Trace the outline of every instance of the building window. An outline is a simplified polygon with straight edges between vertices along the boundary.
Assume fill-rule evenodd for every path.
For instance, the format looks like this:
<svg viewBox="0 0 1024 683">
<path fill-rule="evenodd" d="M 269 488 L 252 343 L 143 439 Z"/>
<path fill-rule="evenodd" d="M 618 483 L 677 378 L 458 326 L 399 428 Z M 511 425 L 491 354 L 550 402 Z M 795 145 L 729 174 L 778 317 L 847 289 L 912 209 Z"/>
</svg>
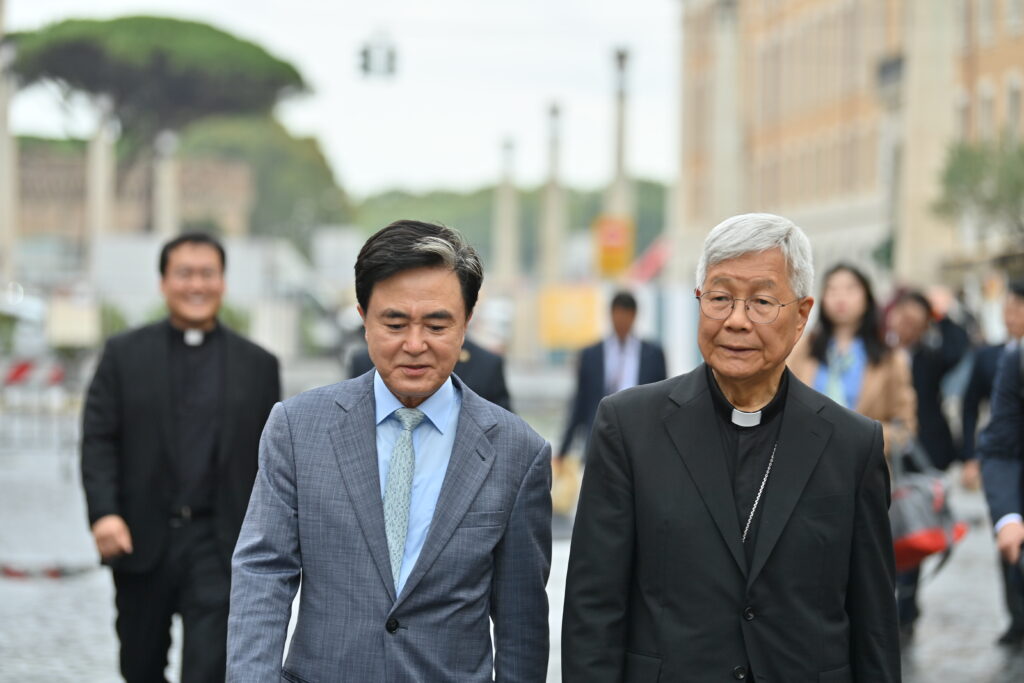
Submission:
<svg viewBox="0 0 1024 683">
<path fill-rule="evenodd" d="M 1007 0 L 1007 17 L 1006 21 L 1007 27 L 1012 34 L 1019 35 L 1024 27 L 1024 0 Z"/>
<path fill-rule="evenodd" d="M 970 103 L 966 96 L 957 104 L 956 118 L 959 140 L 967 142 L 970 137 Z"/>
<path fill-rule="evenodd" d="M 1021 87 L 1018 81 L 1013 81 L 1008 85 L 1007 96 L 1005 130 L 1008 138 L 1015 141 L 1019 139 L 1021 112 Z"/>
<path fill-rule="evenodd" d="M 991 45 L 994 39 L 995 32 L 994 21 L 994 0 L 978 0 L 978 41 L 981 46 L 986 46 Z"/>
<path fill-rule="evenodd" d="M 980 140 L 988 140 L 992 137 L 994 126 L 994 98 L 991 90 L 986 88 L 981 91 L 978 115 L 978 135 Z"/>
</svg>

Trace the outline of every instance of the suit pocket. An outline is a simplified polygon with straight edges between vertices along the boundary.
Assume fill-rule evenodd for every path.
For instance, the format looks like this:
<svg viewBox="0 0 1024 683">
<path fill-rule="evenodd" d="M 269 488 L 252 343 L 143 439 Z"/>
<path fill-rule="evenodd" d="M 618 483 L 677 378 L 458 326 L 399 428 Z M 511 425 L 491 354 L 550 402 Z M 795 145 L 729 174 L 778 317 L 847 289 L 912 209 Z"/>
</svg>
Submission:
<svg viewBox="0 0 1024 683">
<path fill-rule="evenodd" d="M 845 666 L 841 668 L 819 673 L 818 683 L 852 683 L 852 672 L 849 666 Z"/>
<path fill-rule="evenodd" d="M 625 670 L 623 683 L 657 683 L 660 677 L 660 671 L 662 662 L 661 658 L 626 651 L 625 656 Z"/>
<path fill-rule="evenodd" d="M 311 683 L 303 678 L 283 668 L 281 670 L 281 677 L 282 681 L 286 681 L 290 683 Z"/>
<path fill-rule="evenodd" d="M 506 513 L 502 510 L 496 511 L 472 512 L 467 512 L 458 526 L 458 528 L 470 528 L 500 526 L 505 523 Z"/>
</svg>

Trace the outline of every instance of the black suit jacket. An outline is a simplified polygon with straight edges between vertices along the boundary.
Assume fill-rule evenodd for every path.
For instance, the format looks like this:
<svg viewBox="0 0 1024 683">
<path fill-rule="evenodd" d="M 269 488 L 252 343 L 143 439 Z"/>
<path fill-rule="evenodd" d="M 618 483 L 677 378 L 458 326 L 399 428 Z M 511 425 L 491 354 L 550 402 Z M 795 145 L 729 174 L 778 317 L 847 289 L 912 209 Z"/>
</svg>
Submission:
<svg viewBox="0 0 1024 683">
<path fill-rule="evenodd" d="M 571 405 L 569 418 L 558 454 L 566 454 L 577 436 L 582 436 L 586 440 L 590 435 L 599 403 L 607 394 L 605 377 L 604 340 L 585 348 L 580 352 L 577 371 L 576 391 Z M 657 344 L 641 340 L 641 347 L 638 380 L 639 385 L 647 384 L 664 380 L 667 376 L 666 363 L 662 348 Z"/>
<path fill-rule="evenodd" d="M 153 568 L 162 555 L 168 532 L 173 480 L 170 459 L 174 454 L 174 421 L 170 395 L 168 322 L 162 321 L 109 338 L 85 399 L 81 467 L 90 524 L 109 513 L 123 516 L 132 535 L 133 553 L 117 558 L 110 563 L 118 571 L 143 572 Z M 270 410 L 280 398 L 278 362 L 273 355 L 224 327 L 224 398 L 216 463 L 216 498 L 213 512 L 222 556 L 227 567 L 241 526 L 256 473 L 259 439 Z"/>
<path fill-rule="evenodd" d="M 996 523 L 1005 515 L 1013 513 L 1024 514 L 1024 463 L 1020 444 L 1024 441 L 1024 401 L 1021 396 L 1021 350 L 1019 346 L 1002 354 L 998 363 L 992 398 L 991 420 L 978 437 L 978 455 L 981 462 L 984 487 L 992 521 Z"/>
<path fill-rule="evenodd" d="M 963 440 L 962 457 L 964 461 L 975 459 L 975 442 L 981 405 L 991 400 L 998 363 L 1006 348 L 1005 344 L 980 347 L 974 353 L 971 374 L 962 401 L 962 422 Z"/>
<path fill-rule="evenodd" d="M 956 446 L 948 423 L 942 409 L 942 383 L 944 378 L 960 361 L 969 350 L 969 339 L 965 330 L 945 317 L 935 325 L 940 339 L 934 346 L 922 344 L 912 350 L 912 379 L 917 398 L 918 438 L 935 467 L 944 470 L 958 458 Z"/>
<path fill-rule="evenodd" d="M 839 406 L 791 376 L 773 471 L 762 498 L 759 527 L 750 567 L 741 544 L 741 530 L 704 366 L 688 374 L 617 393 L 601 402 L 590 445 L 569 560 L 562 639 L 563 680 L 567 683 L 685 681 L 689 683 L 721 682 L 754 672 L 756 680 L 777 683 L 887 683 L 901 680 L 892 545 L 888 515 L 889 481 L 879 424 Z"/>
<path fill-rule="evenodd" d="M 511 401 L 505 378 L 503 357 L 484 348 L 466 338 L 464 342 L 462 356 L 465 360 L 460 359 L 453 372 L 470 388 L 481 397 L 511 412 Z M 349 366 L 349 378 L 361 376 L 374 367 L 367 351 L 363 349 L 352 355 Z"/>
</svg>

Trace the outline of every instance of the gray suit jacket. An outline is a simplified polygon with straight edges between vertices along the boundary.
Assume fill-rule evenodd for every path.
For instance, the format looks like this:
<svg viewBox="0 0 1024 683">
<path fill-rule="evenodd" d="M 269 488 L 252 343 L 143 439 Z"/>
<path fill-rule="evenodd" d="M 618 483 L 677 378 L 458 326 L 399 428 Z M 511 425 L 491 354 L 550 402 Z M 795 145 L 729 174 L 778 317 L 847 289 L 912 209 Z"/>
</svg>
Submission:
<svg viewBox="0 0 1024 683">
<path fill-rule="evenodd" d="M 376 450 L 372 372 L 356 378 L 303 393 L 274 407 L 261 439 L 258 474 L 234 556 L 228 640 L 228 680 L 243 683 L 282 681 L 384 683 L 436 681 L 492 681 L 492 671 L 498 681 L 544 681 L 549 645 L 546 587 L 551 558 L 550 446 L 519 418 L 481 399 L 453 375 L 462 393 L 462 406 L 452 453 L 427 540 L 400 597 L 396 600 L 386 541 Z M 290 609 L 301 579 L 302 587 L 296 628 L 283 669 L 281 664 Z M 495 639 L 493 662 L 490 622 L 493 618 Z"/>
</svg>

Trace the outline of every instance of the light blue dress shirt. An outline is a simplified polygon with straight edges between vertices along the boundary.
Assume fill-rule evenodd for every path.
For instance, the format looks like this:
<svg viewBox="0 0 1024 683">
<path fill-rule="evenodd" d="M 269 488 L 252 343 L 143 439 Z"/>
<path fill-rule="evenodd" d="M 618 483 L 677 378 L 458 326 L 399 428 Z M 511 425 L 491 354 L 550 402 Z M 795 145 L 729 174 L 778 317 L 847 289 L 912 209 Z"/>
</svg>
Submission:
<svg viewBox="0 0 1024 683">
<path fill-rule="evenodd" d="M 449 377 L 439 389 L 418 407 L 427 417 L 413 432 L 413 447 L 415 458 L 415 468 L 411 495 L 409 524 L 401 570 L 395 595 L 400 594 L 419 556 L 430 528 L 434 512 L 450 459 L 461 409 L 461 394 Z M 393 412 L 404 406 L 390 391 L 375 369 L 374 386 L 377 454 L 382 501 L 392 452 L 402 427 Z"/>
</svg>

